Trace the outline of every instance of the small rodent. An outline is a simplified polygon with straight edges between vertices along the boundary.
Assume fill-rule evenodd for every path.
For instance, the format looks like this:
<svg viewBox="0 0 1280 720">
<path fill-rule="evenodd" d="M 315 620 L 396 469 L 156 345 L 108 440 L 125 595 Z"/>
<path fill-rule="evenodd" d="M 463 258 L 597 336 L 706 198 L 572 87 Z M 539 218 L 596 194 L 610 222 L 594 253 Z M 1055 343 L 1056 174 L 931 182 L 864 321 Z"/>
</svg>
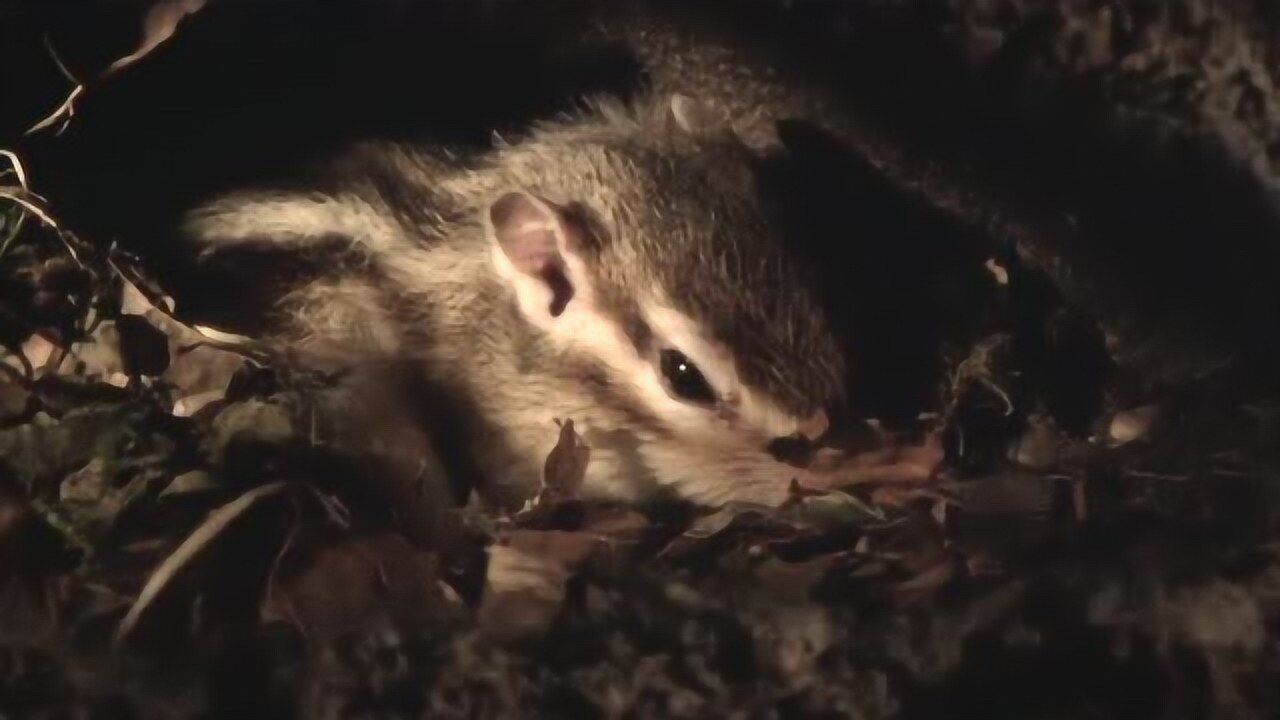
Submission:
<svg viewBox="0 0 1280 720">
<path fill-rule="evenodd" d="M 842 464 L 840 451 L 823 447 L 845 402 L 845 358 L 805 282 L 791 265 L 752 188 L 752 169 L 759 156 L 723 124 L 682 96 L 649 96 L 628 104 L 600 100 L 578 115 L 539 125 L 525 137 L 467 163 L 444 153 L 391 144 L 364 145 L 337 165 L 324 192 L 241 192 L 218 199 L 188 214 L 184 232 L 210 250 L 232 245 L 287 247 L 306 253 L 336 243 L 353 262 L 285 298 L 291 321 L 284 335 L 296 349 L 353 366 L 391 357 L 409 361 L 433 396 L 460 410 L 439 422 L 479 475 L 478 486 L 486 498 L 515 507 L 536 490 L 545 459 L 559 437 L 558 421 L 572 420 L 591 452 L 581 495 L 632 501 L 663 491 L 703 504 L 746 501 L 776 504 L 786 499 L 795 481 L 820 482 Z M 914 464 L 891 472 L 928 472 Z"/>
</svg>

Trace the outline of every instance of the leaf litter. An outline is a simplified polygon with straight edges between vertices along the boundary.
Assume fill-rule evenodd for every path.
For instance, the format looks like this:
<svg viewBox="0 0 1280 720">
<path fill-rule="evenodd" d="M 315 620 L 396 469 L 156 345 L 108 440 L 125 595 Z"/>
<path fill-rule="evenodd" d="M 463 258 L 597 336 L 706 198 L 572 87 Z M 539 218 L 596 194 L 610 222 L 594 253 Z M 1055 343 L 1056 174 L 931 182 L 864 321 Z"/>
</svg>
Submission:
<svg viewBox="0 0 1280 720">
<path fill-rule="evenodd" d="M 1034 589 L 1091 598 L 1091 624 L 1127 637 L 1198 647 L 1216 659 L 1227 648 L 1259 663 L 1271 650 L 1240 623 L 1276 612 L 1251 585 L 1265 570 L 1185 585 L 1157 617 L 1115 607 L 1115 582 L 1081 581 L 1077 557 L 1027 564 L 1037 550 L 1069 542 L 1091 513 L 1120 518 L 1137 511 L 1173 518 L 1222 487 L 1169 496 L 1171 486 L 1191 486 L 1190 453 L 1169 454 L 1193 427 L 1158 417 L 1151 402 L 1098 416 L 1092 436 L 1063 432 L 1023 373 L 1013 337 L 1001 330 L 979 338 L 957 364 L 917 444 L 895 443 L 924 474 L 850 476 L 846 487 L 810 488 L 796 484 L 783 506 L 731 505 L 708 511 L 668 502 L 634 508 L 585 500 L 577 496 L 592 453 L 568 417 L 547 457 L 540 493 L 507 518 L 470 506 L 451 513 L 452 541 L 435 547 L 408 539 L 391 509 L 363 493 L 361 456 L 324 440 L 324 393 L 334 380 L 299 367 L 247 338 L 185 324 L 132 258 L 85 243 L 54 221 L 0 257 L 7 277 L 70 293 L 70 303 L 8 329 L 5 387 L 19 389 L 1 432 L 4 637 L 28 637 L 22 653 L 32 662 L 99 664 L 86 685 L 68 675 L 10 707 L 99 703 L 124 692 L 129 703 L 153 710 L 170 701 L 173 672 L 198 686 L 218 633 L 237 632 L 274 658 L 265 680 L 285 708 L 305 714 L 335 712 L 361 696 L 390 712 L 503 715 L 528 707 L 686 717 L 794 702 L 802 714 L 840 707 L 863 717 L 888 717 L 902 708 L 907 686 L 893 680 L 905 667 L 921 683 L 969 671 L 968 638 L 1016 645 L 1018 633 L 1048 633 L 1015 612 Z M 1265 487 L 1258 459 L 1235 453 L 1198 472 L 1237 472 L 1236 490 Z M 187 663 L 156 680 L 110 681 L 120 658 L 149 669 L 174 653 Z M 1241 425 L 1265 432 L 1272 414 L 1265 403 L 1240 411 Z M 1249 662 L 1215 680 L 1245 692 Z M 1222 611 L 1228 598 L 1240 620 L 1218 629 L 1205 618 Z M 1156 461 L 1188 467 L 1181 480 L 1152 465 Z M 1260 568 L 1276 568 L 1277 556 L 1264 554 Z"/>
</svg>

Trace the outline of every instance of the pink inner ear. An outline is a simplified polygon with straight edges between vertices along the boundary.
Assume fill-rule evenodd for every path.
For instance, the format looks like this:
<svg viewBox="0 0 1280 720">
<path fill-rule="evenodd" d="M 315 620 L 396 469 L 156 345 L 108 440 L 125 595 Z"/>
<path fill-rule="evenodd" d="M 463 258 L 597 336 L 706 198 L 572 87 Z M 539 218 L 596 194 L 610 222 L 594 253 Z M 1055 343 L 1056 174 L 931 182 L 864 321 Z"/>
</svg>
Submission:
<svg viewBox="0 0 1280 720">
<path fill-rule="evenodd" d="M 490 218 L 497 242 L 514 267 L 522 273 L 542 280 L 552 292 L 553 296 L 549 311 L 553 317 L 561 315 L 575 292 L 565 272 L 563 258 L 560 251 L 559 235 L 564 232 L 562 220 L 554 210 L 525 193 L 513 192 L 500 197 L 490 208 Z"/>
</svg>

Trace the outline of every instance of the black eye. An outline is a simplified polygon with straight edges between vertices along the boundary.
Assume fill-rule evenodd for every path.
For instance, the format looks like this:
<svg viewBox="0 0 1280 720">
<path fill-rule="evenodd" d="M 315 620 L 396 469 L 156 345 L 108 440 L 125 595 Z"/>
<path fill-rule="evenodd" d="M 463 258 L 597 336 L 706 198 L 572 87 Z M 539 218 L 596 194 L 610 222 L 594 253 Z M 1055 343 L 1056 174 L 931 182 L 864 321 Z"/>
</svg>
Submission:
<svg viewBox="0 0 1280 720">
<path fill-rule="evenodd" d="M 717 396 L 695 364 L 679 351 L 668 349 L 660 353 L 660 369 L 672 393 L 681 399 L 693 402 L 714 402 Z"/>
</svg>

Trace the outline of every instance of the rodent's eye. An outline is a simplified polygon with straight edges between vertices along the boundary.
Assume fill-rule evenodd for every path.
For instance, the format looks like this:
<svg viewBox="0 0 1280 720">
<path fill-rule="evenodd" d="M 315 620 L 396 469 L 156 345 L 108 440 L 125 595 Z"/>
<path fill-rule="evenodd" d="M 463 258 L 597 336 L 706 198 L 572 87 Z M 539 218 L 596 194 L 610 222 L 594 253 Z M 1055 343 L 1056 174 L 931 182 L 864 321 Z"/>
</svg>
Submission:
<svg viewBox="0 0 1280 720">
<path fill-rule="evenodd" d="M 660 355 L 660 370 L 671 392 L 679 398 L 690 402 L 709 403 L 715 402 L 717 397 L 701 372 L 692 361 L 679 351 L 665 348 Z"/>
</svg>

